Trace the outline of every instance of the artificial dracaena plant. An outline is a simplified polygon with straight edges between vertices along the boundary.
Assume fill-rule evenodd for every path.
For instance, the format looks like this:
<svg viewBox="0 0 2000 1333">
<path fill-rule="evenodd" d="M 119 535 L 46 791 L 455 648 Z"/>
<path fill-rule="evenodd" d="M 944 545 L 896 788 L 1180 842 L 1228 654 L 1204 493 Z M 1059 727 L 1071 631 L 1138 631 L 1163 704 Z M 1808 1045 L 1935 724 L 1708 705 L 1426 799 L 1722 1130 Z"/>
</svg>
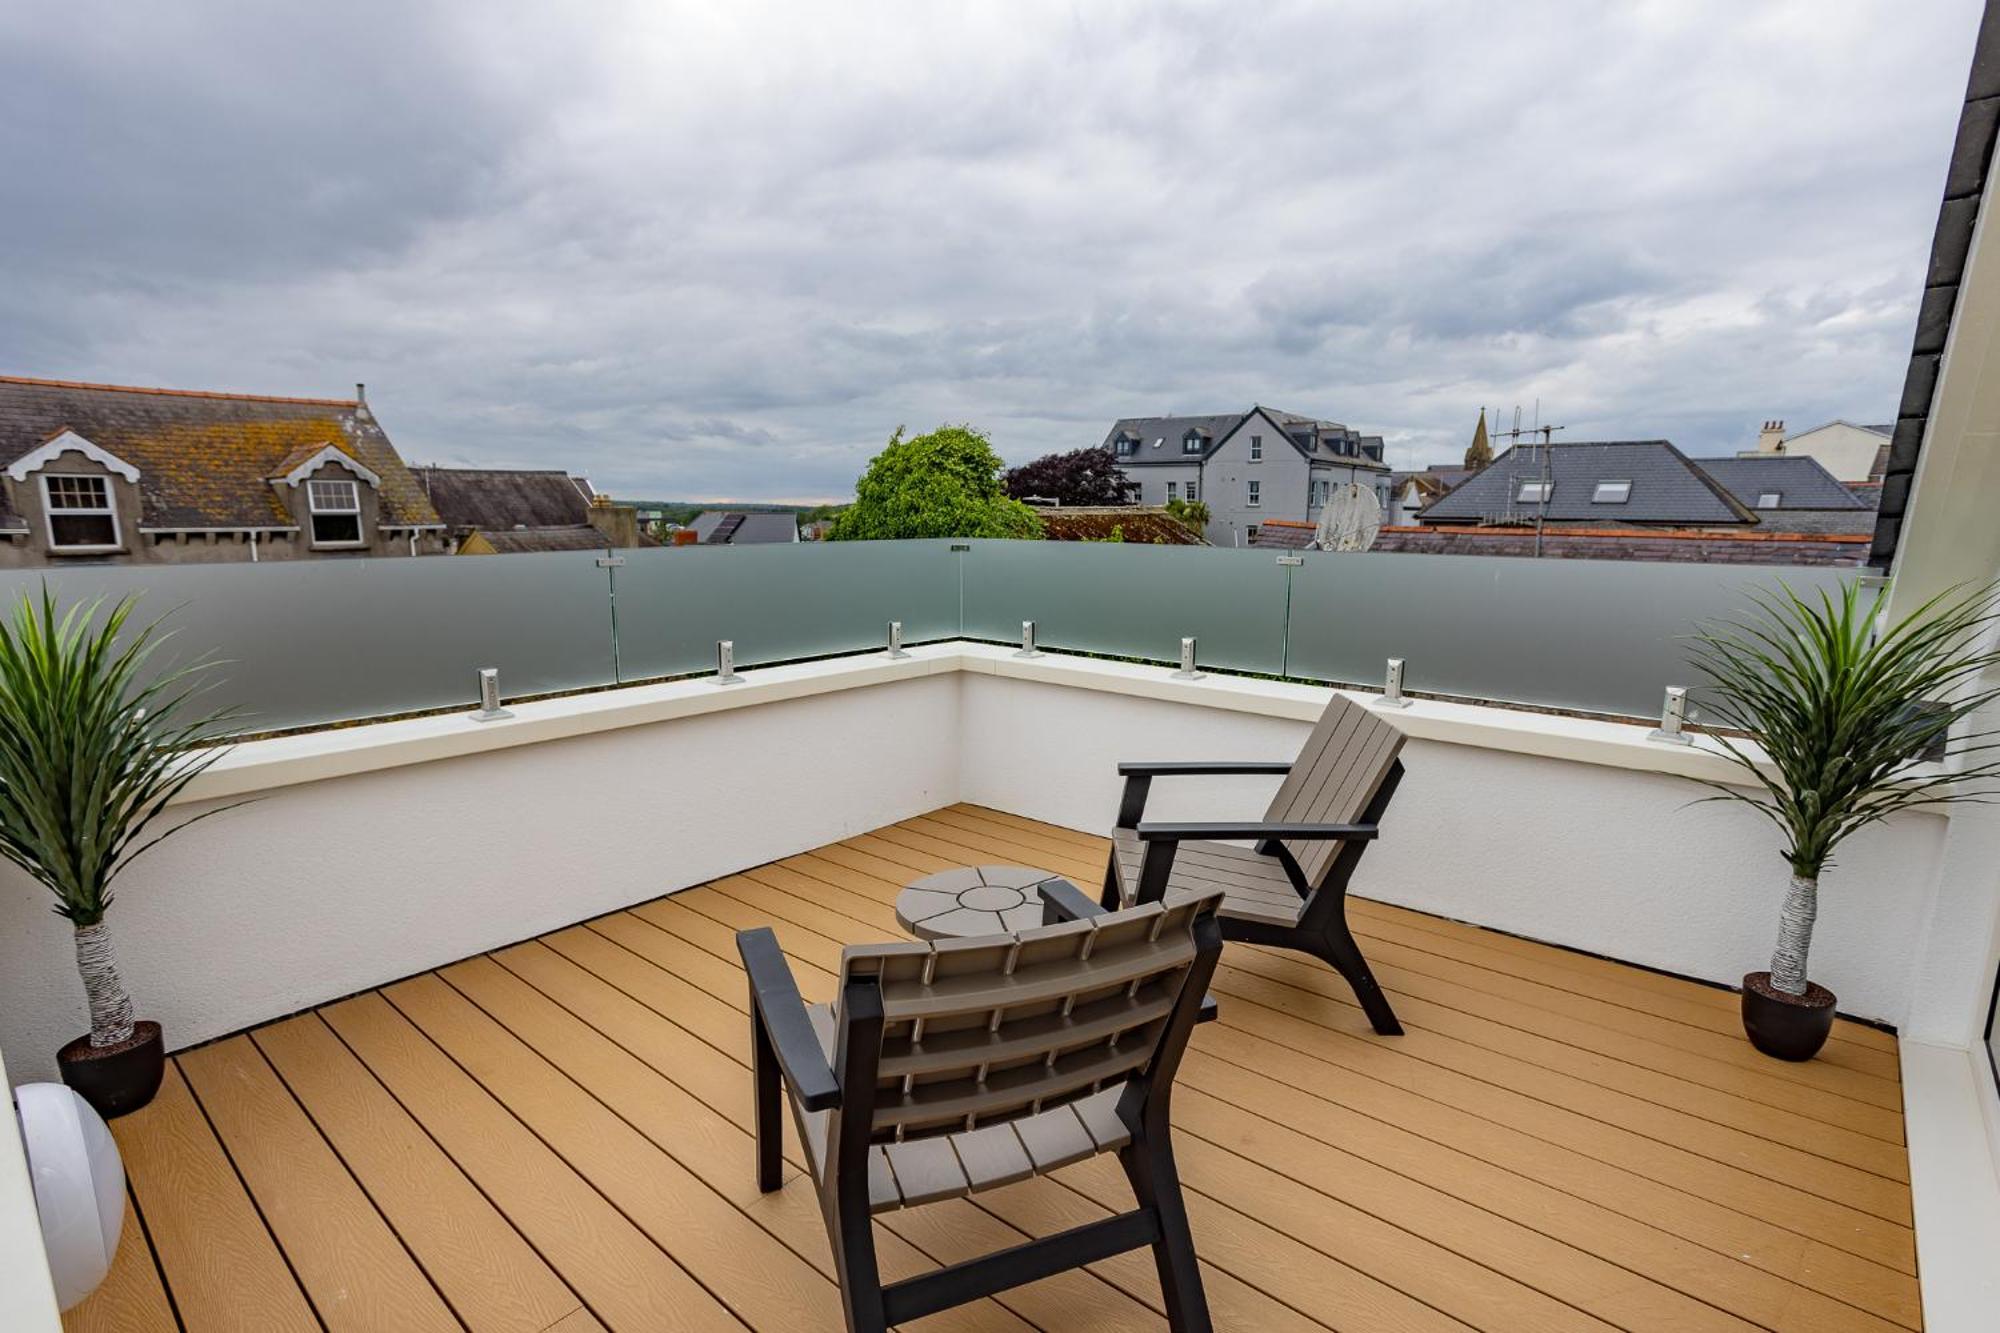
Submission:
<svg viewBox="0 0 2000 1333">
<path fill-rule="evenodd" d="M 92 1046 L 114 1046 L 132 1037 L 133 1005 L 118 975 L 105 920 L 114 880 L 136 857 L 195 820 L 155 826 L 169 802 L 221 755 L 214 743 L 231 712 L 202 712 L 196 705 L 209 662 L 154 673 L 151 662 L 165 639 L 157 623 L 127 631 L 135 600 L 129 596 L 105 612 L 100 600 L 60 610 L 46 585 L 37 600 L 24 594 L 0 629 L 0 853 L 53 893 L 56 910 L 74 929 L 77 960 L 89 1003 Z"/>
<path fill-rule="evenodd" d="M 1902 810 L 1990 798 L 2000 762 L 1984 756 L 1995 748 L 1973 718 L 2000 695 L 1984 678 L 2000 661 L 1992 641 L 2000 613 L 2000 591 L 1993 586 L 1941 593 L 1878 634 L 1877 596 L 1851 581 L 1840 592 L 1805 599 L 1781 584 L 1777 594 L 1753 593 L 1754 613 L 1703 627 L 1693 638 L 1692 660 L 1708 681 L 1698 696 L 1708 722 L 1749 735 L 1755 750 L 1719 729 L 1707 737 L 1748 776 L 1744 785 L 1705 781 L 1723 799 L 1751 806 L 1779 828 L 1791 873 L 1769 977 L 1774 990 L 1799 997 L 1808 990 L 1807 962 L 1817 910 L 1818 881 L 1840 843 L 1855 832 Z"/>
</svg>

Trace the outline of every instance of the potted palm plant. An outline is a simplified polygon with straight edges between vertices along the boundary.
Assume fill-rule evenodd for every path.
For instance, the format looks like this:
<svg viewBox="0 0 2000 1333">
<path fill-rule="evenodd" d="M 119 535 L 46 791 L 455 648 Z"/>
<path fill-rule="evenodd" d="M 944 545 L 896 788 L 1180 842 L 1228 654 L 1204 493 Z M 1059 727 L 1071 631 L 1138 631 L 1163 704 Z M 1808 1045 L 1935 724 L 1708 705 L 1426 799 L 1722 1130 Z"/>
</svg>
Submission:
<svg viewBox="0 0 2000 1333">
<path fill-rule="evenodd" d="M 135 1020 L 133 1003 L 119 977 L 105 916 L 113 901 L 112 882 L 135 858 L 194 820 L 153 828 L 170 800 L 222 753 L 211 744 L 229 712 L 198 712 L 199 677 L 209 663 L 154 673 L 148 666 L 164 639 L 155 624 L 124 633 L 135 603 L 129 596 L 101 615 L 102 602 L 76 605 L 61 614 L 46 584 L 38 600 L 23 595 L 10 618 L 0 624 L 0 853 L 55 895 L 54 911 L 71 924 L 92 1027 L 57 1053 L 61 1077 L 107 1118 L 139 1108 L 152 1098 L 162 1080 L 164 1047 L 159 1023 Z"/>
<path fill-rule="evenodd" d="M 1693 661 L 1708 681 L 1697 693 L 1707 719 L 1748 737 L 1748 745 L 1719 730 L 1707 737 L 1748 776 L 1746 785 L 1703 780 L 1720 794 L 1707 798 L 1748 804 L 1778 827 L 1790 872 L 1771 967 L 1743 978 L 1742 1013 L 1747 1035 L 1757 1050 L 1787 1060 L 1810 1060 L 1831 1033 L 1837 996 L 1808 977 L 1808 958 L 1818 906 L 1819 881 L 1839 845 L 1855 832 L 1900 811 L 1988 797 L 2000 762 L 1982 758 L 1990 735 L 1957 726 L 2000 695 L 1980 678 L 2000 660 L 1989 639 L 2000 613 L 1995 587 L 1943 593 L 1877 634 L 1875 597 L 1855 581 L 1838 593 L 1804 599 L 1782 584 L 1777 594 L 1755 594 L 1756 611 L 1745 618 L 1702 627 L 1694 637 Z"/>
</svg>

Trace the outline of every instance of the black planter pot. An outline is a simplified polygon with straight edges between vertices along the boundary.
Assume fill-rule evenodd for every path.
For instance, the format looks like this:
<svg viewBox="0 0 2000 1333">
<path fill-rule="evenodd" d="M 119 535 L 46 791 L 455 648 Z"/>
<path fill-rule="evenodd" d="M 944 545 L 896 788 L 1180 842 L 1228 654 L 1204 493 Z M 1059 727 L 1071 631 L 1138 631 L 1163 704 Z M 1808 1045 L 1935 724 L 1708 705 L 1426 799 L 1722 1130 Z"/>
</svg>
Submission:
<svg viewBox="0 0 2000 1333">
<path fill-rule="evenodd" d="M 1746 1034 L 1757 1051 L 1787 1061 L 1807 1061 L 1815 1056 L 1829 1037 L 1835 1017 L 1836 996 L 1820 984 L 1809 982 L 1805 996 L 1794 996 L 1772 989 L 1769 972 L 1755 972 L 1745 975 L 1742 992 L 1742 1018 Z"/>
<path fill-rule="evenodd" d="M 151 1101 L 161 1085 L 164 1069 L 164 1046 L 160 1024 L 142 1020 L 134 1025 L 133 1037 L 118 1046 L 104 1049 L 91 1047 L 88 1034 L 64 1046 L 57 1055 L 61 1079 L 107 1120 L 137 1110 Z"/>
</svg>

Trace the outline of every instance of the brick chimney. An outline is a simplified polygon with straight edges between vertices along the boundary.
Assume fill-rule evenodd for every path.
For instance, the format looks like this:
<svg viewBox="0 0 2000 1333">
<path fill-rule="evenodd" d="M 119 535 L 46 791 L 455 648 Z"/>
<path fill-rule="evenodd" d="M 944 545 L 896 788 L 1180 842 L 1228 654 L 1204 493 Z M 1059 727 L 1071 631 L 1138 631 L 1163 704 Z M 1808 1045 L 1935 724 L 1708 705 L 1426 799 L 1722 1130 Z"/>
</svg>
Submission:
<svg viewBox="0 0 2000 1333">
<path fill-rule="evenodd" d="M 1758 452 L 1766 454 L 1780 454 L 1784 452 L 1785 439 L 1784 430 L 1785 423 L 1781 420 L 1768 420 L 1763 423 L 1758 442 Z"/>
</svg>

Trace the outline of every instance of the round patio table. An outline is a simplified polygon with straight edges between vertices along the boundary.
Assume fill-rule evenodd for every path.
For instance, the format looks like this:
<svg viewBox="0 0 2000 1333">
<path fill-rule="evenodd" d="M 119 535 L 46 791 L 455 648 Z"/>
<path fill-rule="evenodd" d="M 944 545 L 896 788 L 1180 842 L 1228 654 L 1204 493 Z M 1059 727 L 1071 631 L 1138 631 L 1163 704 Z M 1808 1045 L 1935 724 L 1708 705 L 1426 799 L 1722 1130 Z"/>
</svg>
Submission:
<svg viewBox="0 0 2000 1333">
<path fill-rule="evenodd" d="M 1043 925 L 1043 904 L 1037 888 L 1046 881 L 1063 881 L 1063 877 L 1042 870 L 1018 866 L 989 865 L 945 870 L 914 881 L 899 893 L 894 910 L 902 928 L 922 939 L 955 938 L 1026 930 Z"/>
</svg>

